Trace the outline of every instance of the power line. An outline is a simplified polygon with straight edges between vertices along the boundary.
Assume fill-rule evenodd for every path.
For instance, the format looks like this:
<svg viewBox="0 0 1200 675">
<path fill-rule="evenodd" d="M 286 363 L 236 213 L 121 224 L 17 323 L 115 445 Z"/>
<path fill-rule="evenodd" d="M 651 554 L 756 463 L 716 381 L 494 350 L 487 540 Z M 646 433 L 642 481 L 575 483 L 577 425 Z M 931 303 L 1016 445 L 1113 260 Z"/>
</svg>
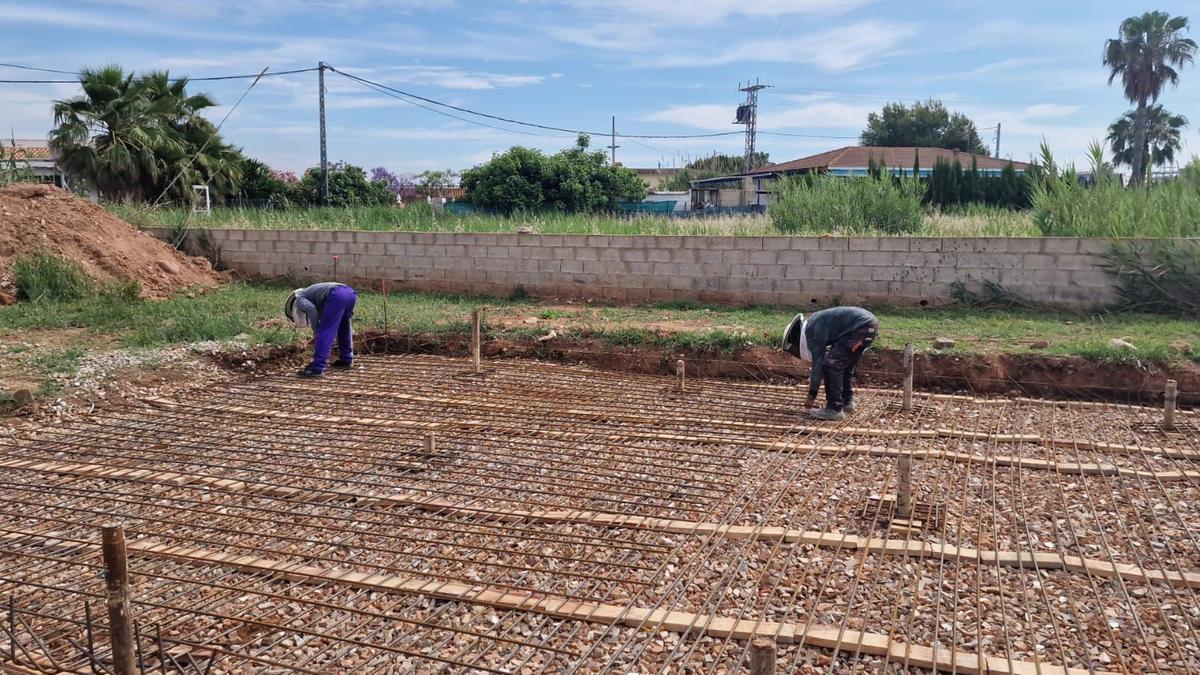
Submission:
<svg viewBox="0 0 1200 675">
<path fill-rule="evenodd" d="M 24 70 L 72 75 L 78 75 L 78 72 L 43 68 L 22 65 L 18 64 L 0 63 L 0 67 L 4 67 Z"/>
<path fill-rule="evenodd" d="M 190 82 L 236 80 L 289 75 L 317 71 L 315 67 L 269 72 L 265 74 L 245 74 L 199 77 L 184 77 L 170 78 L 171 82 L 185 81 Z M 2 79 L 0 83 L 43 84 L 79 84 L 79 79 L 67 80 L 28 80 Z M 0 63 L 0 67 L 6 67 L 26 70 L 48 72 L 82 76 L 82 72 L 38 68 L 16 64 Z"/>
<path fill-rule="evenodd" d="M 352 80 L 367 84 L 410 98 L 425 102 L 434 105 L 485 118 L 512 124 L 558 132 L 574 134 L 586 134 L 592 136 L 604 136 L 608 133 L 558 127 L 523 121 L 480 112 L 407 92 L 341 71 L 329 65 L 328 68 Z M 672 135 L 616 134 L 620 138 L 664 139 L 688 139 L 721 137 L 741 134 L 742 132 L 733 131 L 704 134 Z"/>
</svg>

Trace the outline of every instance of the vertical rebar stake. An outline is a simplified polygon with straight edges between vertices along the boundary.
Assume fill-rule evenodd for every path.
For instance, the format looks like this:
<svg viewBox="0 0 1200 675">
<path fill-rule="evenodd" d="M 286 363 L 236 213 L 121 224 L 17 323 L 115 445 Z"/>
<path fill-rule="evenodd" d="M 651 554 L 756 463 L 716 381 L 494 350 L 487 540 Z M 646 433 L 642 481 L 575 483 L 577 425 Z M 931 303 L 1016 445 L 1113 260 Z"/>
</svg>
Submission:
<svg viewBox="0 0 1200 675">
<path fill-rule="evenodd" d="M 776 641 L 763 637 L 753 639 L 750 648 L 750 664 L 749 669 L 751 675 L 774 675 L 776 671 Z"/>
<path fill-rule="evenodd" d="M 898 474 L 898 480 L 896 506 L 896 515 L 901 518 L 908 519 L 911 517 L 911 455 L 906 454 L 899 457 L 897 462 Z"/>
<path fill-rule="evenodd" d="M 432 432 L 427 432 L 424 437 L 424 445 L 426 456 L 433 456 L 436 451 L 436 435 Z"/>
<path fill-rule="evenodd" d="M 1176 380 L 1167 380 L 1164 398 L 1164 408 L 1163 427 L 1167 430 L 1175 430 L 1175 418 L 1177 395 L 1177 384 Z"/>
<path fill-rule="evenodd" d="M 389 352 L 390 336 L 388 316 L 388 288 L 387 279 L 381 280 L 381 287 L 383 299 L 383 318 L 385 354 Z"/>
<path fill-rule="evenodd" d="M 481 322 L 482 308 L 476 308 L 472 310 L 472 356 L 474 372 L 477 375 L 481 373 Z"/>
<path fill-rule="evenodd" d="M 676 363 L 676 369 L 677 381 L 676 390 L 680 392 L 685 391 L 686 381 L 686 368 L 684 359 L 679 359 Z"/>
<path fill-rule="evenodd" d="M 904 371 L 903 392 L 903 411 L 912 411 L 914 368 L 914 352 L 912 344 L 908 342 L 905 346 L 903 358 Z"/>
<path fill-rule="evenodd" d="M 109 634 L 115 675 L 133 675 L 136 667 L 133 644 L 133 636 L 129 592 L 129 583 L 126 546 L 123 528 L 120 524 L 108 524 L 102 526 L 102 554 L 105 571 L 106 601 L 109 623 Z"/>
</svg>

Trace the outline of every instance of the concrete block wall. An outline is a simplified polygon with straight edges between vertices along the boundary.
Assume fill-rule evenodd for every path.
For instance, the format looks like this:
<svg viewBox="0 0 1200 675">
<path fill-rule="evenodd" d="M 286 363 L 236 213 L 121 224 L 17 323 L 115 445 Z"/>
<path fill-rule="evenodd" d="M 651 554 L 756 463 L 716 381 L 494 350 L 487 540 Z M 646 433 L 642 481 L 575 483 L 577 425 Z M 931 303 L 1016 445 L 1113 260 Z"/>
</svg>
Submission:
<svg viewBox="0 0 1200 675">
<path fill-rule="evenodd" d="M 945 304 L 951 300 L 951 285 L 959 281 L 974 289 L 991 280 L 1031 300 L 1073 307 L 1100 305 L 1114 300 L 1114 289 L 1101 264 L 1110 240 L 1062 238 L 759 237 L 570 235 L 248 230 L 221 229 L 204 231 L 207 243 L 193 234 L 188 241 L 192 254 L 219 255 L 222 264 L 253 276 L 268 277 L 290 274 L 307 281 L 332 279 L 336 255 L 338 279 L 360 283 L 388 280 L 391 288 L 505 295 L 520 287 L 532 295 L 642 302 L 684 299 L 726 304 L 823 305 L 833 301 L 917 305 Z M 166 239 L 166 230 L 150 231 Z"/>
</svg>

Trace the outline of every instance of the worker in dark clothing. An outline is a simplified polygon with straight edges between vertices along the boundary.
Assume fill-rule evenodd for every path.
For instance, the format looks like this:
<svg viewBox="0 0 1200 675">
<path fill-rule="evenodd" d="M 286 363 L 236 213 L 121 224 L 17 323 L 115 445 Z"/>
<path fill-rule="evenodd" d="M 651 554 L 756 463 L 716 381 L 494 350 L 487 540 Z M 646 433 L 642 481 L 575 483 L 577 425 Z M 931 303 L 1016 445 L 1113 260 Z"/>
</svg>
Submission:
<svg viewBox="0 0 1200 675">
<path fill-rule="evenodd" d="M 324 282 L 293 291 L 286 300 L 284 306 L 284 315 L 299 327 L 312 327 L 315 338 L 314 354 L 311 364 L 297 373 L 300 378 L 318 378 L 323 376 L 335 337 L 338 344 L 339 359 L 331 365 L 336 368 L 351 368 L 353 356 L 351 321 L 357 298 L 354 290 L 347 285 L 331 282 Z"/>
<path fill-rule="evenodd" d="M 783 349 L 798 358 L 812 362 L 808 396 L 804 407 L 814 419 L 839 421 L 854 410 L 852 380 L 854 371 L 862 354 L 873 342 L 878 334 L 879 326 L 877 318 L 867 310 L 856 307 L 836 307 L 816 312 L 806 320 L 803 314 L 798 314 L 786 328 L 783 335 Z M 826 390 L 826 406 L 822 409 L 813 409 L 823 378 Z"/>
</svg>

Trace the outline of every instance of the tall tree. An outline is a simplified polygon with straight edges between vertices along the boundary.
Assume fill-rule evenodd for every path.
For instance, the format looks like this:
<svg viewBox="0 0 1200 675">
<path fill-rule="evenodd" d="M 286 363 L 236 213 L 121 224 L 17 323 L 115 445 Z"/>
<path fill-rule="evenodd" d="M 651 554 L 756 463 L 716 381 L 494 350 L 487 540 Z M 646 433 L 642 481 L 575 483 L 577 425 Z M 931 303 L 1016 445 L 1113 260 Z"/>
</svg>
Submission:
<svg viewBox="0 0 1200 675">
<path fill-rule="evenodd" d="M 690 189 L 691 181 L 746 173 L 745 156 L 737 155 L 714 154 L 691 161 L 683 168 L 662 184 L 661 189 L 681 191 Z M 756 150 L 753 161 L 754 166 L 760 169 L 769 164 L 769 154 Z"/>
<path fill-rule="evenodd" d="M 188 95 L 186 78 L 172 80 L 166 71 L 157 71 L 138 77 L 114 65 L 81 70 L 80 81 L 83 95 L 54 103 L 55 128 L 50 133 L 50 144 L 60 156 L 65 171 L 91 185 L 110 198 L 123 199 L 156 198 L 165 191 L 173 199 L 192 200 L 192 184 L 208 184 L 216 196 L 238 191 L 242 177 L 240 151 L 223 142 L 214 125 L 202 116 L 202 111 L 217 104 L 207 95 Z"/>
<path fill-rule="evenodd" d="M 1119 37 L 1107 40 L 1102 63 L 1110 69 L 1109 84 L 1120 77 L 1126 98 L 1135 104 L 1131 163 L 1133 183 L 1140 184 L 1146 174 L 1148 124 L 1150 103 L 1156 102 L 1166 84 L 1177 85 L 1179 80 L 1178 69 L 1194 61 L 1197 45 L 1195 41 L 1183 36 L 1190 26 L 1187 17 L 1173 17 L 1165 12 L 1147 12 L 1142 15 L 1125 19 L 1119 27 Z"/>
<path fill-rule="evenodd" d="M 866 146 L 901 147 L 937 147 L 979 154 L 988 154 L 988 148 L 984 144 L 973 121 L 960 112 L 950 113 L 940 101 L 931 99 L 908 107 L 902 103 L 893 103 L 885 105 L 880 113 L 871 112 L 868 116 L 867 128 L 860 135 L 860 144 Z"/>
<path fill-rule="evenodd" d="M 1148 173 L 1150 168 L 1174 162 L 1176 152 L 1182 148 L 1182 132 L 1188 123 L 1186 117 L 1166 111 L 1161 104 L 1154 104 L 1146 109 L 1146 118 L 1144 140 L 1141 150 L 1144 158 L 1143 174 Z M 1107 140 L 1113 150 L 1113 163 L 1134 166 L 1137 143 L 1136 122 L 1137 110 L 1130 110 L 1110 125 Z"/>
</svg>

